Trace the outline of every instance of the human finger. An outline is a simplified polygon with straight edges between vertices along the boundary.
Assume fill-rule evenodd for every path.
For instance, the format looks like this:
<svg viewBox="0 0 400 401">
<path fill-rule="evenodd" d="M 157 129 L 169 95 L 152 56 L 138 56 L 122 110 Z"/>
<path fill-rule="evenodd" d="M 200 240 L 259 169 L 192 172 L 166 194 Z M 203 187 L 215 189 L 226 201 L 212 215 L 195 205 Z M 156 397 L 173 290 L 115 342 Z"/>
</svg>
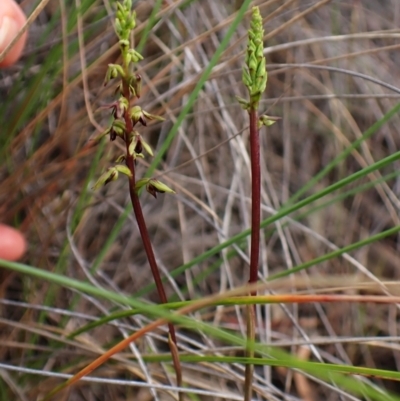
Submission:
<svg viewBox="0 0 400 401">
<path fill-rule="evenodd" d="M 22 234 L 18 231 L 6 225 L 0 224 L 0 258 L 5 259 L 10 261 L 14 261 L 20 259 L 24 253 L 26 249 L 26 243 L 24 238 Z"/>
<path fill-rule="evenodd" d="M 2 53 L 15 37 L 26 21 L 26 18 L 20 7 L 12 0 L 1 0 L 0 13 L 0 53 Z M 0 63 L 0 67 L 6 67 L 11 65 L 17 61 L 23 50 L 26 40 L 27 33 L 25 32 L 17 42 L 11 49 L 4 59 Z"/>
</svg>

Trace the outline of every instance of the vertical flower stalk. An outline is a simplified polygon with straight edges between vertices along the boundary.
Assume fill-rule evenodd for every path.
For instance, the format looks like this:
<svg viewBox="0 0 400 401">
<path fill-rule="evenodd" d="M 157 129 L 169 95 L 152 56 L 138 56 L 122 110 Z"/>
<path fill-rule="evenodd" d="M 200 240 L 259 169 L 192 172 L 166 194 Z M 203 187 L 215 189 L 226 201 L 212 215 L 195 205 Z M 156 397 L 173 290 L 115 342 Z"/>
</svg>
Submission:
<svg viewBox="0 0 400 401">
<path fill-rule="evenodd" d="M 111 141 L 122 140 L 125 145 L 125 153 L 116 159 L 116 165 L 108 169 L 99 179 L 94 186 L 94 190 L 117 179 L 120 173 L 128 176 L 130 198 L 144 247 L 157 289 L 161 303 L 167 303 L 167 299 L 155 257 L 139 199 L 138 192 L 144 187 L 152 196 L 157 197 L 157 193 L 175 193 L 169 187 L 156 179 L 144 178 L 137 180 L 135 167 L 138 158 L 145 158 L 144 153 L 152 157 L 154 152 L 138 130 L 138 126 L 146 127 L 148 121 L 154 120 L 163 121 L 162 117 L 150 114 L 139 106 L 134 104 L 135 99 L 140 98 L 142 81 L 140 75 L 135 72 L 134 65 L 144 58 L 135 49 L 131 48 L 130 35 L 136 24 L 136 15 L 132 8 L 132 0 L 123 0 L 123 3 L 116 3 L 117 7 L 115 26 L 115 30 L 118 37 L 122 61 L 122 64 L 109 64 L 104 83 L 105 86 L 111 79 L 120 79 L 115 94 L 120 98 L 107 106 L 112 111 L 113 121 L 110 127 L 98 137 L 109 136 Z M 168 340 L 176 373 L 178 387 L 182 384 L 176 336 L 174 326 L 169 324 L 169 336 Z"/>
<path fill-rule="evenodd" d="M 263 55 L 263 36 L 262 19 L 258 7 L 253 7 L 252 14 L 251 26 L 248 33 L 248 41 L 245 60 L 245 64 L 243 67 L 242 79 L 249 92 L 249 101 L 238 98 L 242 106 L 249 113 L 250 129 L 250 145 L 252 188 L 252 220 L 250 263 L 250 272 L 249 283 L 256 283 L 258 278 L 259 251 L 260 233 L 260 197 L 261 189 L 260 156 L 260 149 L 259 128 L 263 125 L 271 125 L 272 120 L 268 120 L 267 116 L 258 117 L 258 111 L 259 102 L 266 87 L 267 81 L 266 61 Z"/>
<path fill-rule="evenodd" d="M 240 104 L 249 113 L 250 131 L 251 182 L 252 203 L 251 206 L 251 234 L 250 265 L 249 284 L 257 283 L 258 277 L 259 256 L 260 250 L 261 193 L 260 143 L 259 130 L 263 125 L 268 126 L 274 124 L 274 120 L 264 115 L 259 117 L 258 112 L 259 101 L 266 87 L 267 81 L 266 61 L 263 52 L 263 34 L 262 19 L 258 7 L 253 7 L 252 12 L 251 26 L 248 32 L 248 41 L 242 75 L 242 80 L 247 88 L 249 95 L 249 100 L 247 100 L 237 97 Z M 246 351 L 247 357 L 254 357 L 254 352 L 255 331 L 256 323 L 255 310 L 254 306 L 247 307 L 247 341 L 248 345 Z M 254 365 L 247 364 L 245 374 L 245 391 L 244 400 L 251 400 L 252 392 L 252 385 Z M 250 295 L 254 296 L 258 294 L 255 289 Z"/>
</svg>

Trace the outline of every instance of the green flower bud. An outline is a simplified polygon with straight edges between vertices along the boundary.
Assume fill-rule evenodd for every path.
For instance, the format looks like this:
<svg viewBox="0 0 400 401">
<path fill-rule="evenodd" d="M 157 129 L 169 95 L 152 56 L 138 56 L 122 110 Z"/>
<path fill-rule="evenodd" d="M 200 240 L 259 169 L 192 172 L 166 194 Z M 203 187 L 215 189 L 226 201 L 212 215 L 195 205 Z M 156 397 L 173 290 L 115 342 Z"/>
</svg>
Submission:
<svg viewBox="0 0 400 401">
<path fill-rule="evenodd" d="M 119 4 L 121 3 L 117 3 L 117 7 L 118 9 L 116 13 L 116 21 L 119 21 L 122 25 L 125 19 L 125 10 L 123 10 L 121 5 Z"/>
<path fill-rule="evenodd" d="M 116 17 L 115 24 L 115 30 L 118 37 L 122 37 L 121 36 L 123 33 L 123 28 L 122 28 L 120 20 L 117 18 Z"/>
<path fill-rule="evenodd" d="M 267 82 L 267 74 L 266 74 L 258 80 L 258 87 L 261 93 L 263 93 L 265 90 Z"/>
<path fill-rule="evenodd" d="M 252 80 L 250 75 L 249 72 L 246 67 L 243 67 L 242 72 L 242 80 L 243 82 L 247 87 L 251 86 Z"/>
<path fill-rule="evenodd" d="M 135 12 L 131 11 L 132 6 L 132 2 L 130 0 L 123 3 L 117 3 L 117 8 L 115 25 L 115 29 L 117 34 L 119 38 L 124 40 L 128 40 L 130 31 L 136 26 L 136 16 Z"/>
<path fill-rule="evenodd" d="M 264 51 L 263 44 L 261 41 L 261 44 L 260 42 L 255 50 L 256 56 L 258 60 L 259 58 L 259 60 L 264 58 L 264 53 L 263 53 Z"/>
<path fill-rule="evenodd" d="M 238 96 L 236 96 L 236 98 L 240 104 L 243 109 L 247 111 L 249 110 L 249 106 L 250 106 L 248 101 Z"/>
<path fill-rule="evenodd" d="M 249 57 L 248 66 L 251 74 L 252 71 L 256 71 L 258 67 L 258 63 L 257 58 L 256 58 L 254 53 L 251 53 Z"/>
<path fill-rule="evenodd" d="M 136 26 L 136 13 L 137 12 L 133 11 L 130 16 L 128 23 L 128 26 L 129 30 L 133 30 Z"/>
<path fill-rule="evenodd" d="M 266 65 L 265 58 L 262 58 L 260 62 L 258 64 L 256 74 L 257 77 L 264 77 L 266 74 Z"/>
<path fill-rule="evenodd" d="M 136 27 L 136 18 L 132 18 L 128 26 L 129 29 L 132 30 Z"/>
</svg>

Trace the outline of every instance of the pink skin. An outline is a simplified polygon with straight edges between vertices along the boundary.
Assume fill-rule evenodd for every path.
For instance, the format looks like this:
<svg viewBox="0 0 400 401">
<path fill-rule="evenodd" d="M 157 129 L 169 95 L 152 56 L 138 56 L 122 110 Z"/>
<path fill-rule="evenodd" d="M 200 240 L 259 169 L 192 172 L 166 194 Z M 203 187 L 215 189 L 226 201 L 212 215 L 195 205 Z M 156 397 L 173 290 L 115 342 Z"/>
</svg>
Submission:
<svg viewBox="0 0 400 401">
<path fill-rule="evenodd" d="M 24 254 L 26 247 L 26 243 L 24 238 L 20 232 L 10 227 L 0 224 L 0 258 L 12 261 L 18 260 Z"/>
<path fill-rule="evenodd" d="M 1 0 L 0 13 L 0 54 L 5 48 L 11 42 L 26 22 L 26 18 L 19 6 L 12 0 Z M 6 67 L 11 65 L 17 61 L 23 50 L 26 40 L 26 31 L 19 40 L 13 47 L 7 55 L 5 59 L 0 63 L 0 67 Z M 2 32 L 1 27 L 8 28 Z"/>
<path fill-rule="evenodd" d="M 12 0 L 0 0 L 0 54 L 17 34 L 18 30 L 22 28 L 26 20 L 26 18 L 17 4 Z M 26 247 L 26 243 L 22 234 L 18 231 L 10 227 L 0 224 L 0 258 L 12 261 L 17 260 L 24 254 Z M 11 50 L 6 57 L 0 64 L 0 67 L 6 67 L 11 65 L 17 61 L 23 50 L 26 39 L 26 32 Z M 3 32 L 1 28 L 5 28 L 6 27 L 9 29 Z"/>
</svg>

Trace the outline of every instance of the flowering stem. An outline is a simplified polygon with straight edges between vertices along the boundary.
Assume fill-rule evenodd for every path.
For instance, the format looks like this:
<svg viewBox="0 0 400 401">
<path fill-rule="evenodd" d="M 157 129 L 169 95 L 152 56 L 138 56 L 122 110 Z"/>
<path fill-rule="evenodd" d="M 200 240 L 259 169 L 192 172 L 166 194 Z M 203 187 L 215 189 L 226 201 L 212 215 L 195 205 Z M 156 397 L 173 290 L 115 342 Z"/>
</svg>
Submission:
<svg viewBox="0 0 400 401">
<path fill-rule="evenodd" d="M 252 189 L 252 207 L 251 214 L 252 214 L 251 239 L 250 272 L 249 284 L 256 283 L 258 279 L 259 249 L 260 247 L 260 219 L 261 189 L 260 154 L 260 142 L 258 124 L 257 110 L 252 108 L 249 110 L 250 124 L 250 144 L 251 166 L 251 173 L 252 179 L 251 183 Z M 257 293 L 255 289 L 251 295 L 256 295 Z"/>
<path fill-rule="evenodd" d="M 104 86 L 112 79 L 120 78 L 120 83 L 117 87 L 116 93 L 120 94 L 119 99 L 107 106 L 112 109 L 114 119 L 112 125 L 101 134 L 99 138 L 109 135 L 111 141 L 122 139 L 125 144 L 126 154 L 118 157 L 116 165 L 108 169 L 98 180 L 93 188 L 97 189 L 117 179 L 120 173 L 129 177 L 129 190 L 131 201 L 143 244 L 156 286 L 161 303 L 167 303 L 167 298 L 155 257 L 137 191 L 144 187 L 152 195 L 156 197 L 157 193 L 175 193 L 172 189 L 158 180 L 145 178 L 137 180 L 135 169 L 137 158 L 144 158 L 142 151 L 153 156 L 153 152 L 150 146 L 139 132 L 135 130 L 136 125 L 140 122 L 142 126 L 147 126 L 147 120 L 153 120 L 164 121 L 162 117 L 150 114 L 137 105 L 132 105 L 134 99 L 140 97 L 141 89 L 141 76 L 134 72 L 134 64 L 144 58 L 136 50 L 131 47 L 130 36 L 136 25 L 136 14 L 132 9 L 132 0 L 124 0 L 116 3 L 117 7 L 115 23 L 115 30 L 118 37 L 122 59 L 122 65 L 109 63 L 105 79 Z M 182 373 L 179 358 L 175 329 L 172 323 L 168 324 L 169 331 L 168 342 L 176 375 L 177 386 L 182 386 Z M 179 398 L 183 397 L 183 393 L 179 393 Z M 119 163 L 125 160 L 125 165 Z"/>
<path fill-rule="evenodd" d="M 129 178 L 129 188 L 130 196 L 134 212 L 137 222 L 142 240 L 152 273 L 161 303 L 166 303 L 168 302 L 158 268 L 146 225 L 138 195 L 135 190 L 135 180 L 134 176 Z M 174 327 L 170 322 L 168 325 L 171 338 L 175 345 L 177 343 L 176 336 Z M 133 158 L 131 157 L 131 161 L 127 158 L 127 166 L 134 175 L 134 167 Z"/>
<path fill-rule="evenodd" d="M 155 258 L 154 252 L 152 247 L 140 202 L 139 197 L 135 189 L 135 167 L 133 157 L 127 152 L 127 157 L 126 162 L 127 166 L 132 173 L 132 177 L 129 177 L 129 189 L 131 201 L 136 219 L 139 229 L 143 244 L 156 286 L 161 303 L 166 303 L 168 302 L 162 281 Z M 174 326 L 170 323 L 168 325 L 171 338 L 174 343 L 177 344 L 176 336 Z M 127 142 L 127 148 L 129 145 Z"/>
<path fill-rule="evenodd" d="M 261 194 L 260 142 L 259 133 L 259 127 L 263 125 L 272 125 L 267 116 L 258 117 L 258 106 L 262 95 L 265 90 L 267 82 L 266 62 L 263 53 L 263 34 L 262 19 L 258 7 L 253 7 L 252 14 L 251 26 L 248 32 L 248 41 L 245 60 L 245 65 L 242 72 L 242 79 L 248 90 L 250 99 L 249 101 L 239 98 L 238 99 L 244 109 L 248 111 L 250 122 L 250 141 L 252 202 L 251 211 L 251 238 L 249 284 L 257 283 L 258 278 L 258 271 L 260 247 Z M 254 357 L 254 349 L 256 321 L 255 305 L 247 307 L 247 335 L 246 356 L 251 358 Z M 252 399 L 254 366 L 253 364 L 247 364 L 245 369 L 244 400 L 249 401 Z M 258 291 L 254 290 L 249 295 L 256 296 Z"/>
<path fill-rule="evenodd" d="M 157 264 L 147 228 L 138 195 L 136 190 L 135 165 L 134 157 L 130 154 L 129 150 L 130 140 L 129 141 L 130 135 L 133 131 L 133 125 L 132 120 L 129 114 L 129 107 L 124 113 L 124 118 L 126 126 L 124 137 L 126 148 L 126 164 L 131 173 L 129 180 L 129 189 L 131 201 L 143 244 L 152 273 L 161 303 L 167 303 L 168 301 L 162 281 Z M 176 335 L 174 327 L 170 322 L 168 325 L 170 337 L 175 346 L 177 345 Z M 126 99 L 130 100 L 129 84 L 123 79 L 123 95 Z M 176 368 L 176 357 L 173 356 L 174 363 Z M 178 383 L 179 386 L 182 383 Z"/>
<path fill-rule="evenodd" d="M 250 145 L 251 167 L 251 188 L 252 192 L 251 215 L 251 238 L 250 261 L 250 265 L 249 284 L 257 283 L 258 277 L 259 253 L 260 247 L 260 222 L 261 216 L 260 212 L 261 194 L 260 147 L 257 106 L 250 102 L 248 111 L 250 122 Z M 251 358 L 254 357 L 254 347 L 256 322 L 255 309 L 255 305 L 249 305 L 247 309 L 247 338 L 248 346 L 246 350 L 246 356 Z M 254 365 L 247 364 L 245 370 L 245 388 L 244 401 L 250 401 L 252 398 L 252 383 L 254 371 Z M 257 291 L 253 290 L 250 295 L 257 296 Z"/>
</svg>

